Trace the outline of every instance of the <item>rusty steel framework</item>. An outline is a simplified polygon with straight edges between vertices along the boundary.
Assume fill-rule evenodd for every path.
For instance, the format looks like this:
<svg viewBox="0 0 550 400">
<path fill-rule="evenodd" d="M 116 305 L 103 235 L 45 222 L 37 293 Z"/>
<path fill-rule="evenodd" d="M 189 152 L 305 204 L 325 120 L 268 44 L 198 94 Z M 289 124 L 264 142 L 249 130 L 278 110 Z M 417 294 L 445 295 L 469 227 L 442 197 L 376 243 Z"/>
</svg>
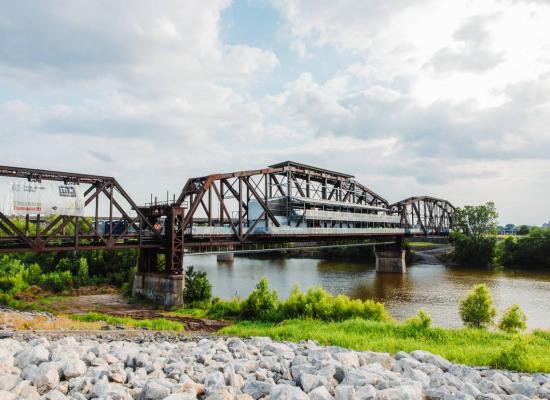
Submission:
<svg viewBox="0 0 550 400">
<path fill-rule="evenodd" d="M 295 199 L 323 200 L 352 205 L 366 205 L 389 209 L 389 204 L 385 199 L 354 180 L 352 176 L 292 162 L 285 162 L 263 169 L 212 175 L 189 179 L 176 202 L 177 206 L 186 203 L 190 205 L 182 227 L 186 229 L 196 223 L 211 227 L 229 224 L 233 234 L 231 238 L 237 244 L 246 240 L 261 220 L 267 228 L 271 221 L 277 228 L 281 224 L 275 217 L 272 210 L 268 206 L 268 200 L 275 198 L 284 198 L 287 203 Z M 253 198 L 260 206 L 263 212 L 250 226 L 245 227 L 249 203 Z M 286 212 L 290 212 L 290 204 L 285 204 Z M 235 210 L 232 215 L 229 210 Z"/>
<path fill-rule="evenodd" d="M 138 207 L 117 181 L 111 177 L 22 168 L 0 166 L 0 176 L 25 179 L 36 182 L 47 180 L 82 186 L 86 207 L 93 207 L 93 217 L 57 216 L 44 221 L 40 215 L 26 218 L 18 223 L 0 212 L 0 253 L 92 250 L 140 249 L 138 268 L 140 272 L 153 272 L 161 270 L 171 274 L 182 274 L 184 254 L 229 251 L 282 248 L 291 243 L 296 247 L 326 246 L 335 243 L 344 245 L 365 243 L 366 238 L 375 243 L 402 238 L 406 235 L 447 234 L 452 220 L 453 206 L 446 201 L 427 197 L 412 198 L 390 205 L 387 200 L 355 180 L 354 176 L 288 161 L 262 169 L 211 175 L 189 179 L 178 198 L 172 203 L 154 204 Z M 363 218 L 396 218 L 400 226 L 381 223 L 373 227 L 363 223 L 363 229 L 354 229 L 358 222 L 348 223 L 344 229 L 341 223 L 325 223 L 324 229 L 306 228 L 305 211 L 300 218 L 295 215 L 296 208 L 313 206 L 354 217 L 360 212 Z M 99 225 L 100 220 L 104 221 L 103 230 Z M 113 226 L 124 227 L 114 231 Z"/>
<path fill-rule="evenodd" d="M 451 203 L 446 200 L 427 196 L 421 196 L 417 197 L 411 197 L 390 205 L 392 212 L 397 213 L 401 216 L 401 225 L 410 232 L 414 233 L 419 231 L 420 234 L 428 236 L 435 235 L 448 235 L 452 227 L 453 217 L 455 208 Z"/>
<path fill-rule="evenodd" d="M 24 229 L 16 224 L 7 216 L 0 212 L 0 253 L 17 252 L 43 252 L 50 251 L 116 249 L 156 247 L 165 240 L 163 235 L 146 217 L 117 181 L 112 177 L 33 169 L 14 167 L 0 166 L 0 176 L 12 178 L 24 178 L 31 182 L 52 181 L 63 182 L 68 185 L 81 185 L 83 189 L 85 206 L 90 206 L 94 208 L 93 219 L 74 216 L 59 215 L 52 219 L 42 221 L 39 213 L 32 221 L 28 213 L 25 218 Z M 113 228 L 118 223 L 125 227 L 122 232 L 113 232 Z M 109 227 L 106 231 L 99 228 L 100 220 Z M 131 216 L 127 209 L 132 209 L 136 216 Z M 100 214 L 100 210 L 106 213 L 106 217 Z M 149 235 L 143 234 L 146 228 Z M 66 231 L 71 231 L 70 236 Z"/>
</svg>

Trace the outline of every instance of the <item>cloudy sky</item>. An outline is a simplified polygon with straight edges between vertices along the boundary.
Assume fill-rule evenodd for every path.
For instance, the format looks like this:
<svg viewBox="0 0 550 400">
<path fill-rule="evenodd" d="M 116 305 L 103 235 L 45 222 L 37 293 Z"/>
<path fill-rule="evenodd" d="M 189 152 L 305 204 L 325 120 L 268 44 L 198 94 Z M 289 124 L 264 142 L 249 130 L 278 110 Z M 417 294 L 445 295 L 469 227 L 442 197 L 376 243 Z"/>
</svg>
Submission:
<svg viewBox="0 0 550 400">
<path fill-rule="evenodd" d="M 326 0 L 279 0 L 79 1 L 0 1 L 0 164 L 114 175 L 140 203 L 152 193 L 178 192 L 188 177 L 217 172 L 256 168 L 288 159 L 355 174 L 359 180 L 393 202 L 412 195 L 427 194 L 447 198 L 457 206 L 495 200 L 503 222 L 538 224 L 550 220 L 550 0 Z"/>
</svg>

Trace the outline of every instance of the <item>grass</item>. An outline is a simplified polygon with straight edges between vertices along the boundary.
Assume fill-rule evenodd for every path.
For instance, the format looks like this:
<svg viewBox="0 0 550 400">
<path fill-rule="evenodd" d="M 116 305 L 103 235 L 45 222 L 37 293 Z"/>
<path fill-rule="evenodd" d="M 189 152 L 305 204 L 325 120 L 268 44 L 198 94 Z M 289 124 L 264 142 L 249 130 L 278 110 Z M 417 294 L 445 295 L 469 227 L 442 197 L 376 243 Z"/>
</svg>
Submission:
<svg viewBox="0 0 550 400">
<path fill-rule="evenodd" d="M 408 246 L 412 249 L 437 248 L 447 246 L 447 244 L 438 243 L 423 241 L 410 241 L 406 243 L 408 244 Z"/>
<path fill-rule="evenodd" d="M 324 345 L 335 345 L 355 349 L 394 353 L 401 350 L 408 352 L 419 349 L 426 350 L 458 363 L 477 366 L 484 365 L 534 372 L 550 372 L 550 332 L 537 331 L 524 335 L 521 339 L 516 335 L 473 329 L 451 329 L 437 328 L 419 329 L 403 323 L 370 321 L 359 319 L 354 319 L 341 322 L 325 322 L 313 320 L 289 320 L 278 324 L 250 322 L 238 322 L 223 329 L 220 333 L 225 335 L 246 336 L 268 336 L 278 340 L 301 341 L 299 340 L 313 339 Z M 521 341 L 521 354 L 513 354 L 513 347 Z"/>
<path fill-rule="evenodd" d="M 192 307 L 190 308 L 182 308 L 173 310 L 169 312 L 171 314 L 185 316 L 197 318 L 205 318 L 208 312 L 208 308 L 198 308 Z"/>
<path fill-rule="evenodd" d="M 126 317 L 118 317 L 100 313 L 95 313 L 91 312 L 84 314 L 74 314 L 69 317 L 73 320 L 84 322 L 104 322 L 110 325 L 119 325 L 136 328 L 143 328 L 151 330 L 168 331 L 183 331 L 185 328 L 184 324 L 175 321 L 171 321 L 163 318 L 138 320 Z"/>
</svg>

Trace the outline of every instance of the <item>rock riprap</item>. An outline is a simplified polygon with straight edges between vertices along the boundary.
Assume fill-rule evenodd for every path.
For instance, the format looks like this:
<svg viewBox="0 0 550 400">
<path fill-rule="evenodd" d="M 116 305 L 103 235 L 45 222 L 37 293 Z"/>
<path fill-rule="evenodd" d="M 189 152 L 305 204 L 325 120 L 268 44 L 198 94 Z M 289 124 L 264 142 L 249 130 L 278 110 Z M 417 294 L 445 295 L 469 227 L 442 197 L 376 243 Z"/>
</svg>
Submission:
<svg viewBox="0 0 550 400">
<path fill-rule="evenodd" d="M 68 399 L 85 400 L 89 399 L 190 400 L 196 399 L 217 400 L 322 400 L 465 399 L 507 399 L 550 398 L 550 376 L 546 374 L 530 374 L 469 367 L 452 363 L 436 355 L 421 350 L 410 353 L 400 352 L 393 356 L 384 353 L 360 352 L 333 346 L 321 346 L 311 341 L 296 343 L 282 343 L 261 337 L 247 339 L 215 337 L 202 337 L 173 340 L 143 335 L 138 338 L 121 340 L 107 337 L 74 337 L 50 338 L 39 336 L 27 338 L 8 338 L 0 340 L 0 400 L 23 399 Z"/>
</svg>

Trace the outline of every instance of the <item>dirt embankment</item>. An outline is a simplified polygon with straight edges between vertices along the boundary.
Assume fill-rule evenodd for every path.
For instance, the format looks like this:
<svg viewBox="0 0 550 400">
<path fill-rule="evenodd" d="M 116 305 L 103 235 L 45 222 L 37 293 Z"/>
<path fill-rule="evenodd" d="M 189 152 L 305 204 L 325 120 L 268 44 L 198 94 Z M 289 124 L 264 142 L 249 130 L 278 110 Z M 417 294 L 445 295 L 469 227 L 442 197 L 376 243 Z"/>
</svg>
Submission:
<svg viewBox="0 0 550 400">
<path fill-rule="evenodd" d="M 18 294 L 18 298 L 28 303 L 32 303 L 41 300 L 43 305 L 47 301 L 47 308 L 53 315 L 48 314 L 49 318 L 46 321 L 44 315 L 35 315 L 31 314 L 25 315 L 24 321 L 13 309 L 8 315 L 7 310 L 0 310 L 0 325 L 28 329 L 33 329 L 33 319 L 37 324 L 36 329 L 64 329 L 69 323 L 54 315 L 84 314 L 90 312 L 96 312 L 119 317 L 127 317 L 138 320 L 162 318 L 184 324 L 186 331 L 195 332 L 214 332 L 228 325 L 228 321 L 213 320 L 206 318 L 199 318 L 176 314 L 157 309 L 150 305 L 130 302 L 113 287 L 85 287 L 65 293 L 61 296 L 47 298 L 53 294 L 36 287 L 31 287 L 25 291 Z"/>
</svg>

